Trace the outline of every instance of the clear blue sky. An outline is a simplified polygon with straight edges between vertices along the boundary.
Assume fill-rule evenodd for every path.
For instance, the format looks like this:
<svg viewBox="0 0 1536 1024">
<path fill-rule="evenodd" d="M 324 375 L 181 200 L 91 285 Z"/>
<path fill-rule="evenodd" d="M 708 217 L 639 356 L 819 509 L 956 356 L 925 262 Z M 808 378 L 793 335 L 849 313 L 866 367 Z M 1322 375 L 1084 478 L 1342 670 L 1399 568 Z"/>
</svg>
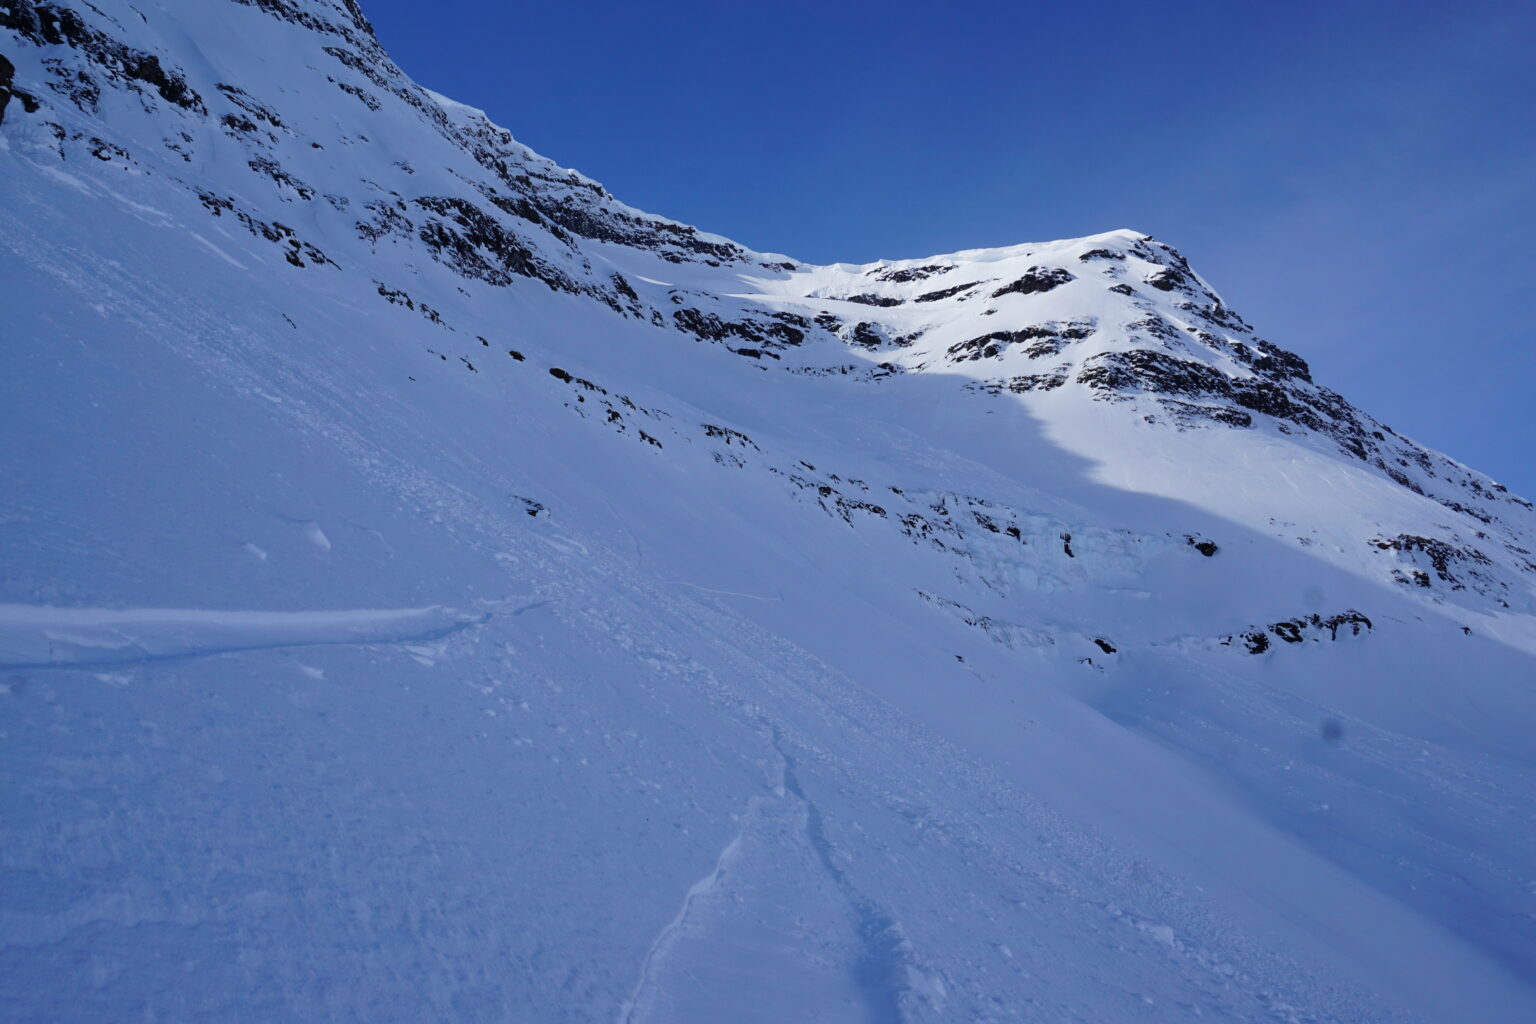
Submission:
<svg viewBox="0 0 1536 1024">
<path fill-rule="evenodd" d="M 1175 244 L 1261 334 L 1311 360 L 1318 378 L 1396 428 L 1536 498 L 1536 19 L 1535 2 L 1131 2 L 1119 0 L 951 4 L 849 0 L 818 2 L 493 3 L 482 0 L 361 0 L 387 48 L 418 82 L 485 110 L 534 150 L 601 180 L 623 201 L 730 236 L 753 247 L 817 262 L 860 262 L 1136 228 Z"/>
</svg>

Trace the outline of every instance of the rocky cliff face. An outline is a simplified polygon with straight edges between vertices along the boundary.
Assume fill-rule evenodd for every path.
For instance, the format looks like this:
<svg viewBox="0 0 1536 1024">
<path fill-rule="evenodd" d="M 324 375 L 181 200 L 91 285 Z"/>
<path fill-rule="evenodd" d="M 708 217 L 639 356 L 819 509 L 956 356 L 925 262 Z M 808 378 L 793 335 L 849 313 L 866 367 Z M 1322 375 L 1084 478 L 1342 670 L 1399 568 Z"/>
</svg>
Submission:
<svg viewBox="0 0 1536 1024">
<path fill-rule="evenodd" d="M 533 153 L 479 112 L 418 87 L 385 53 L 353 0 L 0 0 L 0 249 L 7 255 L 0 660 L 11 753 L 1 994 L 17 1018 L 484 1019 L 1005 1019 L 1025 1005 L 1052 1019 L 1449 1019 L 1516 1019 L 1532 1007 L 1529 730 L 1536 722 L 1536 513 L 1497 483 L 1396 433 L 1315 380 L 1303 358 L 1259 336 L 1170 245 L 1134 231 L 864 265 L 809 266 L 625 206 L 595 182 Z"/>
</svg>

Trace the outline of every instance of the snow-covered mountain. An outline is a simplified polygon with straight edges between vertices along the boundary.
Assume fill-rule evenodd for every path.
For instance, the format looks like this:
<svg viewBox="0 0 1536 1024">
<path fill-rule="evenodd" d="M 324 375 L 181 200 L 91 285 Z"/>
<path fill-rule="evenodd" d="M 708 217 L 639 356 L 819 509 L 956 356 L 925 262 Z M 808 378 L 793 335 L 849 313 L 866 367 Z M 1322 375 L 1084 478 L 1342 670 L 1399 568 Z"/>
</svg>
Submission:
<svg viewBox="0 0 1536 1024">
<path fill-rule="evenodd" d="M 1495 482 L 1394 432 L 1312 378 L 1303 359 L 1262 338 L 1169 245 L 1133 231 L 868 265 L 808 266 L 627 207 L 593 181 L 530 152 L 479 112 L 420 88 L 389 60 L 353 0 L 0 0 L 0 481 L 0 1016 L 15 1021 L 1536 1021 L 1536 512 Z"/>
</svg>

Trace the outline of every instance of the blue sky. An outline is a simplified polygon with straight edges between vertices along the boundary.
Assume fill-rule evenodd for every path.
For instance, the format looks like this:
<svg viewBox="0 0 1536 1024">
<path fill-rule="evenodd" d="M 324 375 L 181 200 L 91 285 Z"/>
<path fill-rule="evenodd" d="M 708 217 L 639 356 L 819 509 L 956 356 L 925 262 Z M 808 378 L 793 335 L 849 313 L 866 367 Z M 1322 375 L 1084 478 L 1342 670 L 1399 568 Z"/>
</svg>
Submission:
<svg viewBox="0 0 1536 1024">
<path fill-rule="evenodd" d="M 362 0 L 386 47 L 419 82 L 482 109 L 539 152 L 601 180 L 624 201 L 730 236 L 750 246 L 817 262 L 861 262 L 1137 228 L 1176 245 L 1261 334 L 1309 359 L 1318 378 L 1400 431 L 1536 496 L 1536 35 L 1536 4 L 1526 2 L 1184 3 L 1095 2 L 943 4 L 895 2 L 497 4 L 474 0 Z"/>
</svg>

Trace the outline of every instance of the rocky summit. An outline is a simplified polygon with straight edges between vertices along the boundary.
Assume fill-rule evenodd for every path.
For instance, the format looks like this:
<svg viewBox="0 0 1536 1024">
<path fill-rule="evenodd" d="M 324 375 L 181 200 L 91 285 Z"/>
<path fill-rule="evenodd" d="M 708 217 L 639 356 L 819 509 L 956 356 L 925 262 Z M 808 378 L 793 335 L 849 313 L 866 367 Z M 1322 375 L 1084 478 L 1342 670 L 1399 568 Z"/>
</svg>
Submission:
<svg viewBox="0 0 1536 1024">
<path fill-rule="evenodd" d="M 1536 1020 L 1536 516 L 1530 502 L 1358 410 L 1232 308 L 1172 245 L 1135 231 L 862 265 L 811 266 L 626 206 L 593 180 L 531 152 L 479 111 L 419 87 L 389 58 L 354 0 L 0 0 L 0 1018 L 16 1021 L 1075 1021 L 1510 1022 Z"/>
</svg>

